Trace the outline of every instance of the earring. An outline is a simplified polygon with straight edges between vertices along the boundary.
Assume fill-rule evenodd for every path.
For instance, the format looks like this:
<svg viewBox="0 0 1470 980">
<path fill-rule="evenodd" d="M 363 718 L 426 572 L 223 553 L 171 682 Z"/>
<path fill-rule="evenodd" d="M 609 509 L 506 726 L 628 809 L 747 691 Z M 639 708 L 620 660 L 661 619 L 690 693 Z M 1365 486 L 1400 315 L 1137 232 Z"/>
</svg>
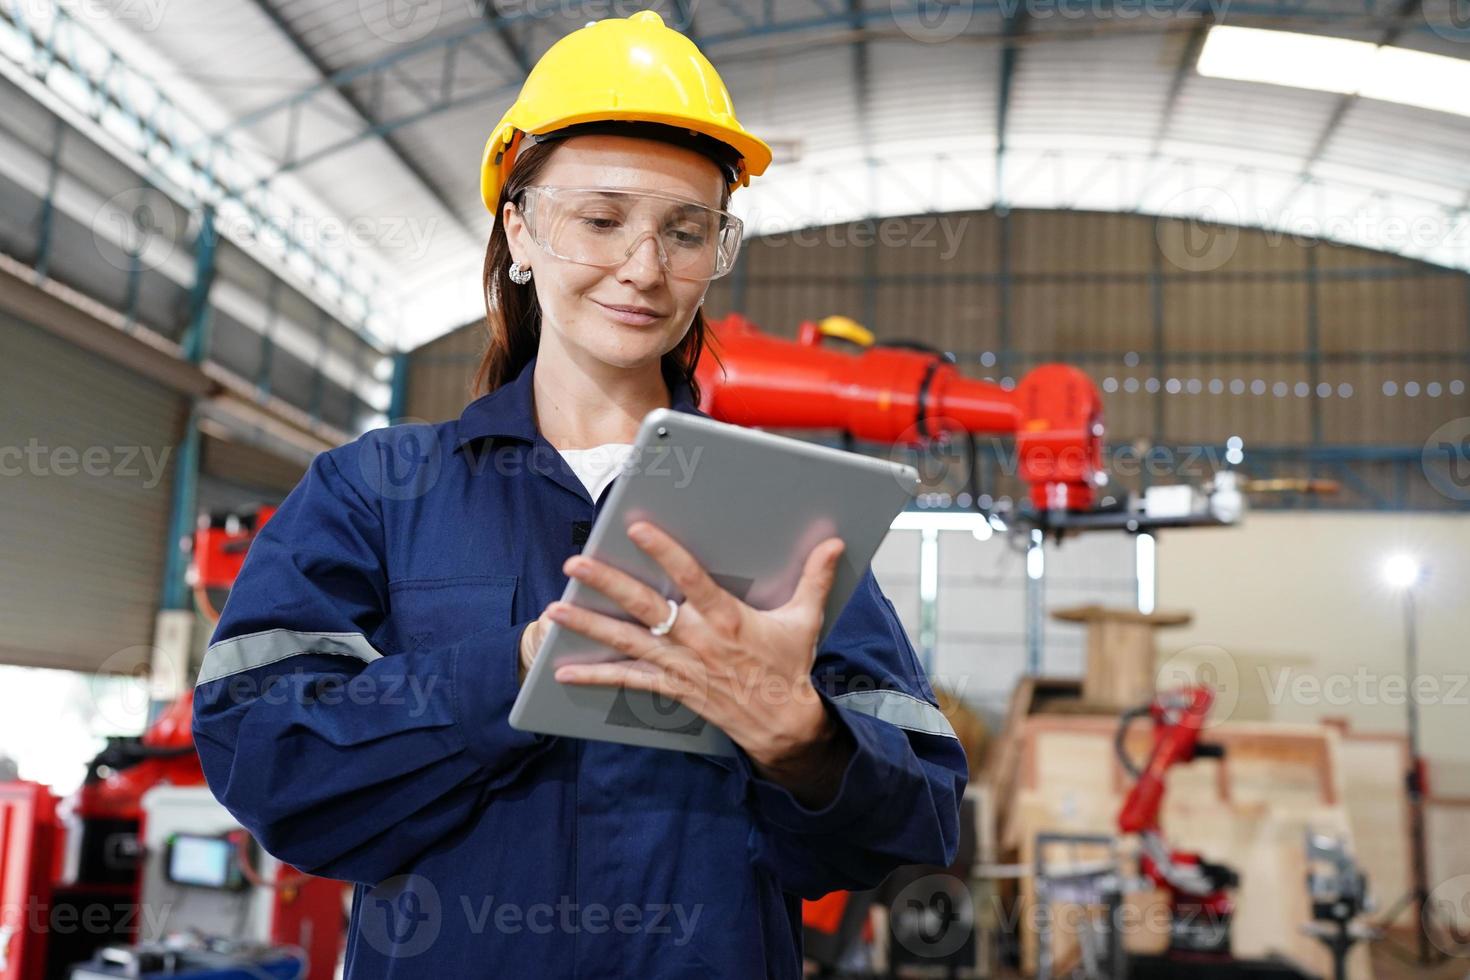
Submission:
<svg viewBox="0 0 1470 980">
<path fill-rule="evenodd" d="M 514 284 L 524 285 L 530 282 L 532 277 L 532 270 L 529 268 L 522 268 L 518 262 L 512 262 L 508 272 L 509 277 Z"/>
</svg>

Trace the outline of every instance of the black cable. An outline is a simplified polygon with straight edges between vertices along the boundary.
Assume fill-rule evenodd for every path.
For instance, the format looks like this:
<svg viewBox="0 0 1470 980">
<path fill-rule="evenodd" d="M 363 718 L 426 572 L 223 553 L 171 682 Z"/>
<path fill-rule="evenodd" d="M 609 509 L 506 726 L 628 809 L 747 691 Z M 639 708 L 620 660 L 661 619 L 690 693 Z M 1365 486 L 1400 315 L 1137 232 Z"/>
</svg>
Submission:
<svg viewBox="0 0 1470 980">
<path fill-rule="evenodd" d="M 1125 711 L 1121 716 L 1114 743 L 1115 751 L 1120 763 L 1135 781 L 1141 777 L 1142 771 L 1126 753 L 1126 739 L 1132 724 L 1137 720 L 1150 714 L 1150 706 L 1140 706 Z"/>
</svg>

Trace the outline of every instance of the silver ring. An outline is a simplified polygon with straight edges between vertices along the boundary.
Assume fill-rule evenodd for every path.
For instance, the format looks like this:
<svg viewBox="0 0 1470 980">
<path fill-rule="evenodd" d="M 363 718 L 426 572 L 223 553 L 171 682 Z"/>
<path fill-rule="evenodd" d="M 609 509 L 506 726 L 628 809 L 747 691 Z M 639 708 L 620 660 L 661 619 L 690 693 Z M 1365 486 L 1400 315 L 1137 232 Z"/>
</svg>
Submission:
<svg viewBox="0 0 1470 980">
<path fill-rule="evenodd" d="M 665 620 L 655 626 L 649 627 L 649 631 L 655 636 L 665 636 L 671 631 L 677 618 L 679 610 L 679 605 L 674 600 L 665 598 L 669 608 L 669 615 Z"/>
</svg>

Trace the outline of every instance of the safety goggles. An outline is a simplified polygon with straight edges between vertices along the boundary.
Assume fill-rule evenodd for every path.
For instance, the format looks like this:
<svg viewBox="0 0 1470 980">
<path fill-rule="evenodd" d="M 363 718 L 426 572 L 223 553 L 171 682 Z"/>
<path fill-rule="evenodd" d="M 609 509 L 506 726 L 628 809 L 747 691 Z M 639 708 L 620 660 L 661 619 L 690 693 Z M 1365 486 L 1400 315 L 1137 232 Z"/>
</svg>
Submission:
<svg viewBox="0 0 1470 980">
<path fill-rule="evenodd" d="M 615 267 L 624 264 L 647 238 L 654 241 L 662 268 L 674 277 L 707 281 L 727 274 L 734 265 L 744 226 L 735 215 L 668 194 L 598 187 L 556 187 L 536 185 L 524 189 L 518 205 L 532 238 L 551 255 L 571 262 L 600 267 Z"/>
</svg>

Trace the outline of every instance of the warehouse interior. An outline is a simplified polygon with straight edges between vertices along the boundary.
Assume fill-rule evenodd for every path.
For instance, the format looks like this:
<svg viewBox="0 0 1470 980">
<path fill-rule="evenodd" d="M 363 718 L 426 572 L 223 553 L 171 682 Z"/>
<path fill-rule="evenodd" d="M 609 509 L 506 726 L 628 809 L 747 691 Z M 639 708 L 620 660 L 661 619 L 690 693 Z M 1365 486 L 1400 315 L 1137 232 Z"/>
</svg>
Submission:
<svg viewBox="0 0 1470 980">
<path fill-rule="evenodd" d="M 873 890 L 802 899 L 805 972 L 829 977 L 1470 977 L 1470 373 L 1470 13 L 1463 0 L 658 0 L 0 0 L 0 978 L 340 976 L 350 886 L 298 873 L 258 849 L 208 794 L 191 745 L 188 697 L 248 542 L 324 452 L 381 427 L 458 419 L 487 341 L 481 270 L 493 221 L 476 194 L 484 140 L 547 48 L 585 23 L 651 9 L 697 44 L 719 71 L 744 124 L 773 147 L 771 167 L 730 200 L 746 234 L 733 270 L 712 282 L 703 310 L 733 363 L 747 352 L 791 369 L 764 413 L 713 417 L 915 467 L 921 478 L 871 564 L 970 763 L 959 851 L 952 866 L 903 866 Z M 889 364 L 970 385 L 1007 410 L 991 424 L 879 426 L 817 409 L 856 401 Z M 179 842 L 228 844 L 215 883 L 175 876 Z M 170 943 L 213 957 L 189 972 L 161 955 Z M 828 389 L 792 381 L 818 362 Z"/>
</svg>

